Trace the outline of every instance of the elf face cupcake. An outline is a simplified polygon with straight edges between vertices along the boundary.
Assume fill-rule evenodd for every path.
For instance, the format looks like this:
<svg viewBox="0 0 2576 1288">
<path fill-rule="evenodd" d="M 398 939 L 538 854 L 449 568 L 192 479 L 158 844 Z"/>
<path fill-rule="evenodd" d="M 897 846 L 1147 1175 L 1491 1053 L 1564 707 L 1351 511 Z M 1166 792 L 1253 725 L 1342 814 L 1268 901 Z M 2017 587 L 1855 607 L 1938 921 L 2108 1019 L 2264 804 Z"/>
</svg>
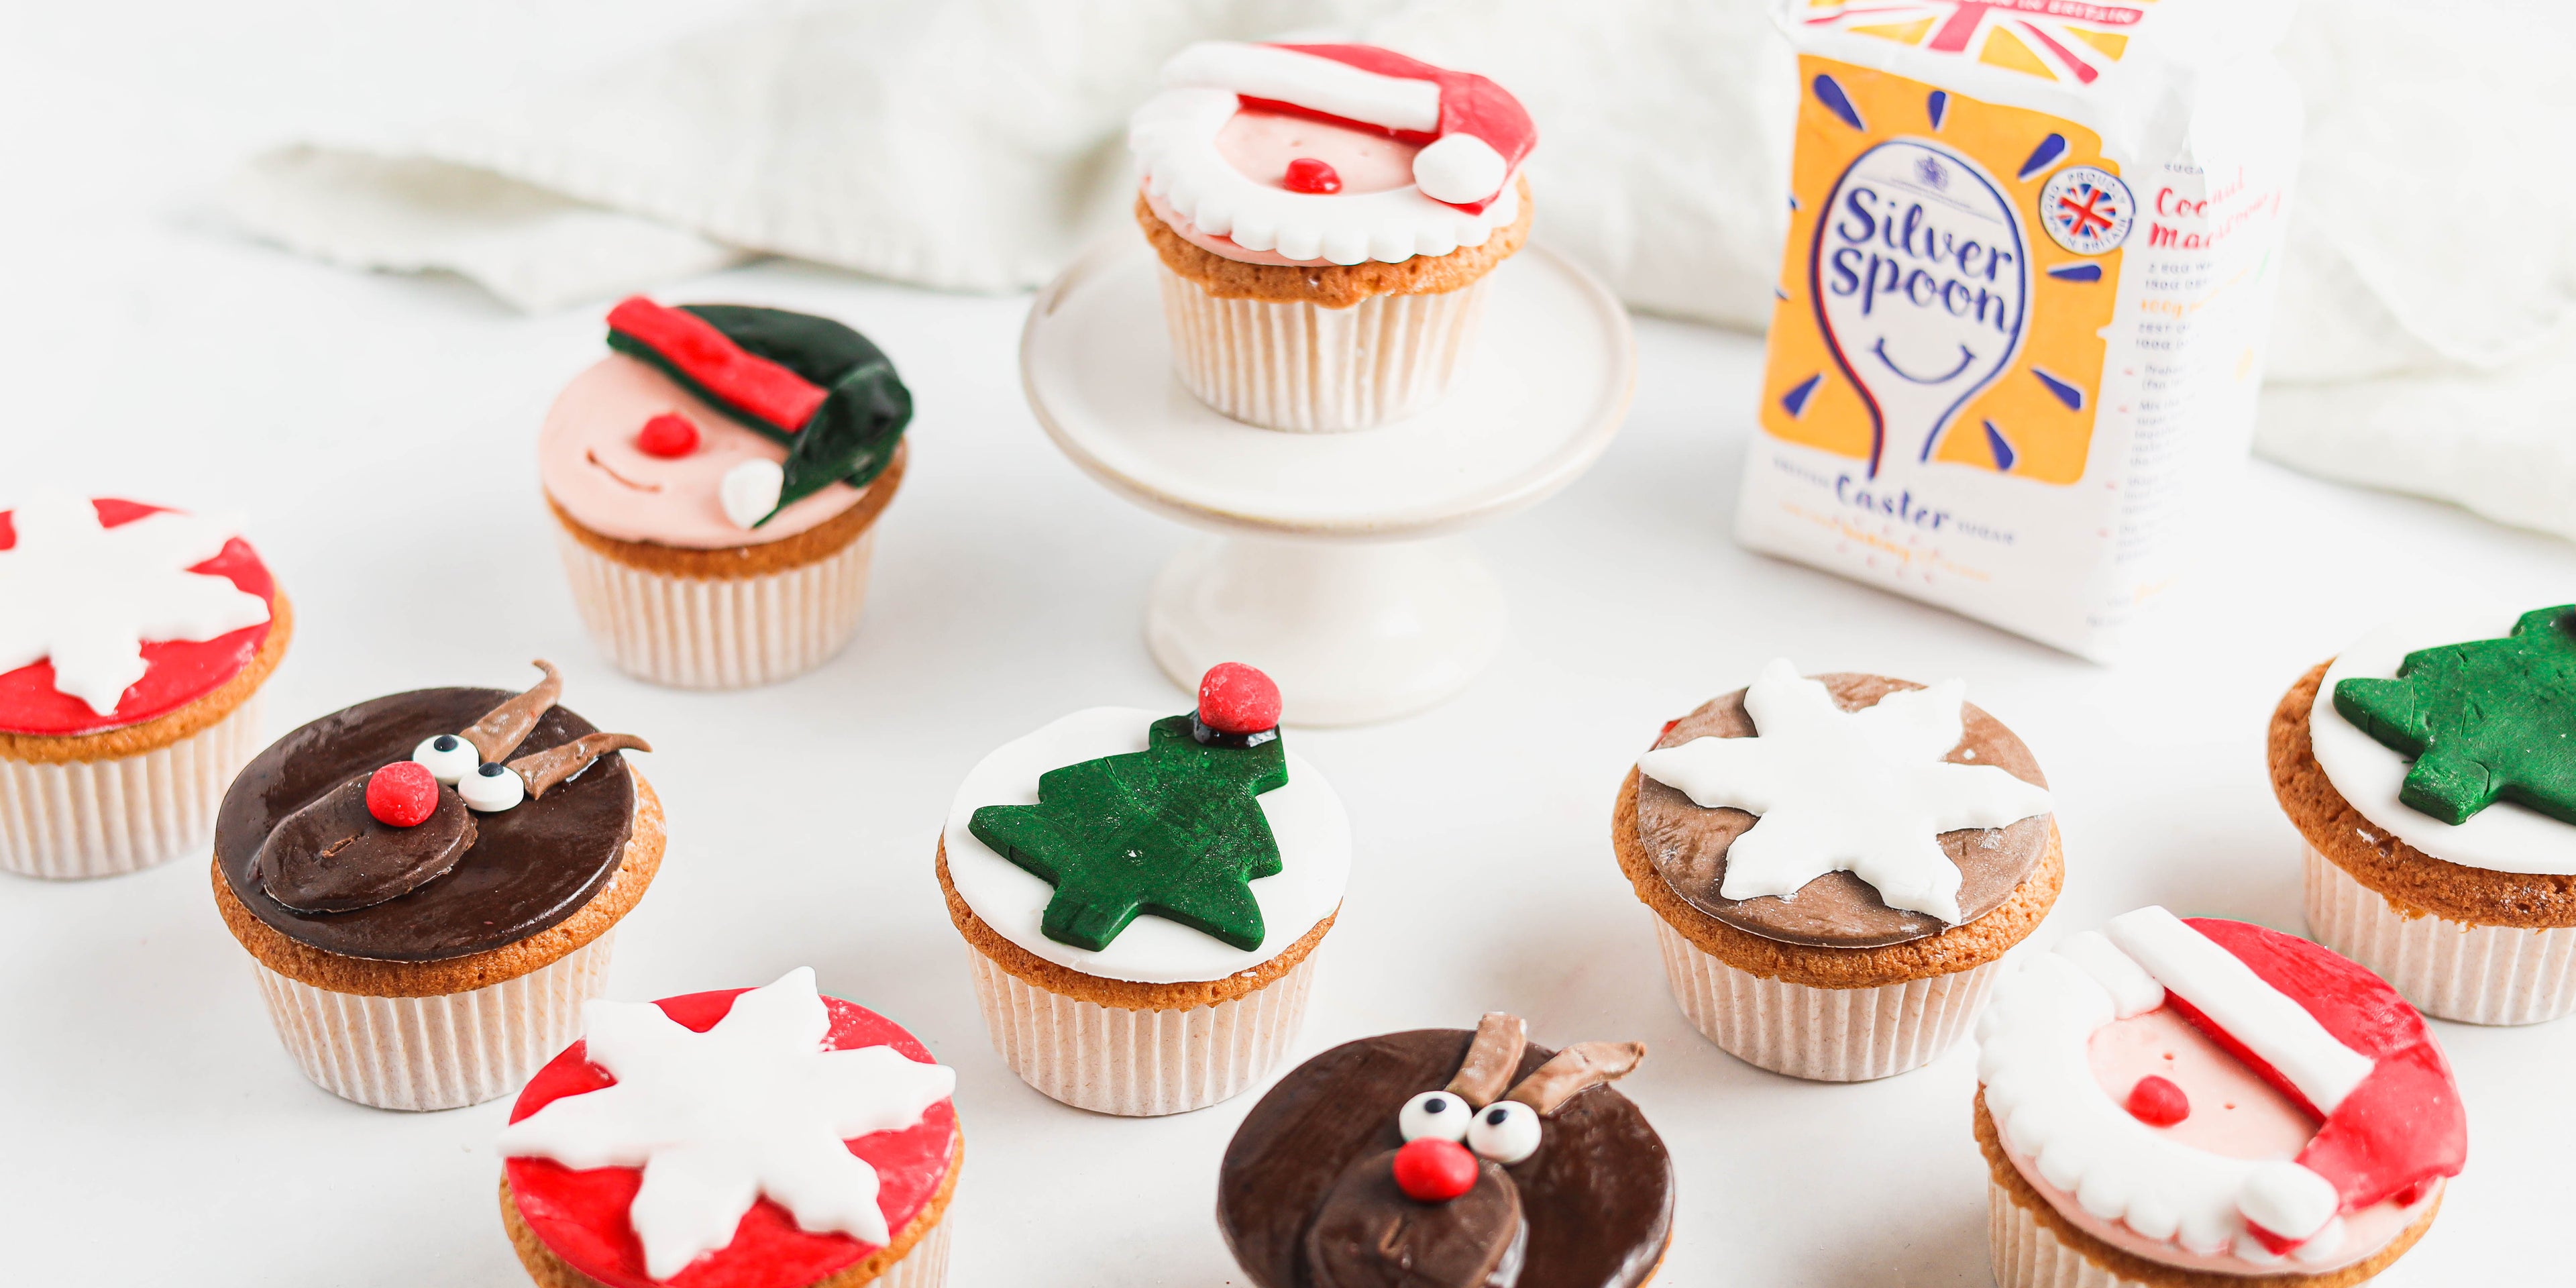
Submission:
<svg viewBox="0 0 2576 1288">
<path fill-rule="evenodd" d="M 882 353 L 859 333 L 826 319 L 772 309 L 725 305 L 662 306 L 637 296 L 609 314 L 611 355 L 576 378 L 552 406 L 539 437 L 540 467 L 575 598 L 586 624 L 612 662 L 640 678 L 683 688 L 732 688 L 769 683 L 807 671 L 835 654 L 854 634 L 866 587 L 874 524 L 901 481 L 911 397 Z"/>
<path fill-rule="evenodd" d="M 259 691 L 283 655 L 293 630 L 289 604 L 255 551 L 227 525 L 157 506 L 116 499 L 54 498 L 0 512 L 0 870 L 55 879 L 110 876 L 151 866 L 204 845 L 225 787 L 260 737 Z"/>
<path fill-rule="evenodd" d="M 1981 1046 L 1975 1132 L 1988 1163 L 1993 1271 L 1999 1288 L 2214 1288 L 2254 1282 L 2273 1288 L 2344 1288 L 2369 1280 L 2401 1256 L 2432 1223 L 2444 1185 L 2466 1158 L 2466 1122 L 2448 1064 L 2420 1015 L 2378 977 L 2317 944 L 2241 922 L 2174 917 L 2151 906 L 2070 938 L 2002 980 L 1977 1028 Z"/>
<path fill-rule="evenodd" d="M 1337 1046 L 1294 1069 L 1252 1109 L 1226 1151 L 1219 1181 L 1218 1219 L 1228 1244 L 1254 1283 L 1263 1287 L 1403 1285 L 1407 1288 L 1629 1288 L 1651 1279 L 1670 1240 L 1674 1179 L 1666 1147 L 1632 1102 L 1604 1085 L 1634 1070 L 1646 1053 L 1640 1043 L 1584 1042 L 1556 1052 L 1527 1044 L 1521 1019 L 1490 1012 L 1475 1030 L 1422 1030 L 1390 1034 Z"/>
<path fill-rule="evenodd" d="M 1143 172 L 1136 216 L 1157 253 L 1177 376 L 1203 403 L 1234 419 L 1278 430 L 1339 432 L 1401 419 L 1436 401 L 1465 363 L 1480 315 L 1484 277 L 1524 243 L 1530 223 L 1530 197 L 1519 167 L 1536 142 L 1536 129 L 1518 100 L 1486 78 L 1442 69 L 1373 46 L 1208 43 L 1187 47 L 1163 68 L 1164 91 L 1134 114 L 1129 141 Z"/>
<path fill-rule="evenodd" d="M 1197 712 L 1160 717 L 1145 709 L 1097 708 L 1074 713 L 993 752 L 970 773 L 955 798 L 941 842 L 937 867 L 952 919 L 969 944 L 978 997 L 998 1052 L 1028 1084 L 1064 1103 L 1100 1112 L 1142 1117 L 1197 1109 L 1242 1092 L 1281 1058 L 1302 1023 L 1316 948 L 1332 925 L 1349 875 L 1349 822 L 1332 787 L 1281 738 L 1278 689 L 1256 669 L 1224 663 L 1204 677 Z"/>
<path fill-rule="evenodd" d="M 1736 1057 L 1771 1071 L 1817 1080 L 1852 1081 L 1889 1076 L 1928 1063 L 1966 1032 L 2008 949 L 2031 933 L 2055 900 L 2064 871 L 2045 780 L 2029 750 L 2002 724 L 1964 700 L 1959 680 L 1924 688 L 1906 681 L 1846 672 L 1803 679 L 1787 661 L 1773 661 L 1750 688 L 1714 700 L 1671 725 L 1624 783 L 1614 814 L 1614 846 L 1637 895 L 1658 915 L 1658 937 L 1675 999 L 1701 1032 Z"/>
<path fill-rule="evenodd" d="M 559 705 L 555 669 L 540 660 L 545 680 L 524 694 L 475 687 L 419 690 L 367 701 L 302 726 L 251 760 L 225 795 L 216 830 L 213 884 L 218 911 L 247 952 L 280 1037 L 307 1077 L 334 1094 L 379 1108 L 430 1110 L 474 1104 L 508 1093 L 576 1034 L 581 1003 L 603 991 L 614 930 L 657 872 L 665 840 L 658 800 L 620 751 L 650 749 L 633 735 L 606 733 Z"/>
<path fill-rule="evenodd" d="M 2275 793 L 2304 839 L 2308 925 L 2320 939 L 2377 972 L 2425 1012 L 2482 1024 L 2521 1024 L 2560 1018 L 2576 1010 L 2576 605 L 2534 610 L 2427 614 L 2393 624 L 2309 672 L 2284 698 L 2272 717 L 2268 749 Z"/>
<path fill-rule="evenodd" d="M 962 1137 L 952 1101 L 955 1075 L 898 1025 L 858 1005 L 818 994 L 812 969 L 799 968 L 766 988 L 699 993 L 648 1003 L 591 1002 L 583 1009 L 586 1035 L 537 1073 L 517 1101 L 498 1143 L 507 1164 L 500 1205 L 510 1240 L 533 1280 L 546 1288 L 934 1288 L 945 1281 L 949 1242 L 945 1216 L 962 1163 Z"/>
</svg>

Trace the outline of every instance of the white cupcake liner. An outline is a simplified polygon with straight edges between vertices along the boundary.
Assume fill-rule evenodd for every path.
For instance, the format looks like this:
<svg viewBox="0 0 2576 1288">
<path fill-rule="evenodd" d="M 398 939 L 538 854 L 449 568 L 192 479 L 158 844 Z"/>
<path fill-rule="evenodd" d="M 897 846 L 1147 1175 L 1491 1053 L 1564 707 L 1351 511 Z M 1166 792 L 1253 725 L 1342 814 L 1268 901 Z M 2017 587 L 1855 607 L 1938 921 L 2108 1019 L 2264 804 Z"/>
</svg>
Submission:
<svg viewBox="0 0 2576 1288">
<path fill-rule="evenodd" d="M 1232 419 L 1271 429 L 1295 432 L 1345 432 L 1403 419 L 1436 401 L 1465 364 L 1483 311 L 1485 279 L 1450 292 L 1374 296 L 1350 308 L 1325 308 L 1310 303 L 1220 298 L 1157 260 L 1176 375 L 1201 402 Z"/>
<path fill-rule="evenodd" d="M 718 689 L 751 687 L 784 680 L 817 667 L 843 649 L 856 631 L 867 588 L 874 524 L 840 551 L 818 561 L 772 573 L 740 578 L 698 579 L 642 570 L 598 554 L 559 526 L 558 541 L 578 609 L 593 638 L 615 666 L 646 681 L 679 688 Z"/>
<path fill-rule="evenodd" d="M 324 990 L 281 975 L 252 957 L 254 972 L 282 1042 L 306 1076 L 322 1088 L 351 1101 L 379 1108 L 419 1111 L 459 1108 L 510 1094 L 580 1035 L 582 1003 L 604 994 L 615 928 L 540 970 L 464 993 L 425 997 L 381 997 Z"/>
<path fill-rule="evenodd" d="M 1701 1033 L 1736 1058 L 1773 1072 L 1816 1081 L 1847 1082 L 1870 1080 L 1902 1073 L 1929 1063 L 1968 1032 L 2000 970 L 2001 958 L 1969 970 L 1872 988 L 1824 989 L 1760 977 L 1704 952 L 1658 915 L 1655 922 L 1668 980 L 1678 1006 Z"/>
<path fill-rule="evenodd" d="M 996 1049 L 1015 1073 L 1037 1090 L 1063 1103 L 1101 1113 L 1142 1117 L 1188 1112 L 1223 1101 L 1247 1090 L 1287 1054 L 1304 1020 L 1315 953 L 1262 989 L 1219 1004 L 1187 1010 L 1127 1010 L 1076 999 L 1024 982 L 980 952 L 970 952 L 978 1000 Z"/>
<path fill-rule="evenodd" d="M 868 1283 L 886 1288 L 942 1288 L 947 1279 L 951 1244 L 950 1219 L 954 1209 L 953 1200 L 951 1207 L 910 1251 Z"/>
<path fill-rule="evenodd" d="M 2119 1276 L 2059 1240 L 2054 1233 L 2041 1224 L 2034 1213 L 2014 1202 L 2011 1193 L 1988 1177 L 1990 1220 L 1990 1259 L 1996 1288 L 2156 1288 L 2143 1282 Z"/>
<path fill-rule="evenodd" d="M 242 765 L 261 749 L 261 693 L 255 692 L 223 718 L 192 735 L 137 755 L 91 762 L 26 762 L 0 757 L 0 870 L 34 877 L 76 879 L 114 876 L 143 869 L 207 847 L 224 794 Z"/>
<path fill-rule="evenodd" d="M 2518 1025 L 2550 1021 L 2576 1012 L 2576 928 L 2540 929 L 2469 924 L 2431 915 L 2410 918 L 2311 846 L 2304 853 L 2306 915 L 2311 930 L 2321 942 L 2380 975 L 2421 1011 L 2446 1019 L 2486 1025 Z"/>
</svg>

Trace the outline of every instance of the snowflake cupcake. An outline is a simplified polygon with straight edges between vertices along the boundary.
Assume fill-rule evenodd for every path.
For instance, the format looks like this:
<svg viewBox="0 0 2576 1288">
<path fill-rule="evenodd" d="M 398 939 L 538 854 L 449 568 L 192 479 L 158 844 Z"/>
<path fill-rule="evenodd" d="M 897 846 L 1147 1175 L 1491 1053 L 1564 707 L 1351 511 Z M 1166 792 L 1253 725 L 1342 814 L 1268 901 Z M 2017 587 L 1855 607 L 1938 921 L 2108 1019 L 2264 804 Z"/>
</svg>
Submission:
<svg viewBox="0 0 2576 1288">
<path fill-rule="evenodd" d="M 2150 906 L 2070 937 L 2001 981 L 1977 1029 L 1981 1046 L 1974 1130 L 1989 1167 L 1990 1246 L 1998 1288 L 2345 1288 L 2368 1281 L 2402 1256 L 2432 1224 L 2446 1183 L 2466 1160 L 2466 1120 L 2451 1070 L 2422 1017 L 2378 977 L 2317 944 L 2242 922 L 2177 917 Z"/>
<path fill-rule="evenodd" d="M 1768 1070 L 1815 1080 L 1856 1081 L 1898 1074 L 1930 1062 L 1966 1032 L 2007 951 L 2033 931 L 2056 900 L 2064 870 L 2046 782 L 2028 748 L 2001 723 L 1965 701 L 1960 680 L 1925 687 L 1876 675 L 1838 673 L 1803 679 L 1787 661 L 1772 661 L 1751 687 L 1714 700 L 1670 725 L 1625 781 L 1614 811 L 1614 848 L 1637 894 L 1657 915 L 1658 938 L 1674 998 L 1699 1030 L 1734 1056 Z"/>
<path fill-rule="evenodd" d="M 540 471 L 578 609 L 611 662 L 644 680 L 686 688 L 731 688 L 771 683 L 811 670 L 838 652 L 855 632 L 866 588 L 875 524 L 902 480 L 911 397 L 883 353 L 856 331 L 826 319 L 772 309 L 729 305 L 662 306 L 636 296 L 609 313 L 611 355 L 576 377 L 550 409 L 539 437 Z"/>
<path fill-rule="evenodd" d="M 136 871 L 204 846 L 225 788 L 260 737 L 260 690 L 284 654 L 293 630 L 290 606 L 258 554 L 227 525 L 162 507 L 115 499 L 53 498 L 0 512 L 0 870 L 52 879 L 100 877 Z"/>
<path fill-rule="evenodd" d="M 1074 713 L 993 752 L 969 774 L 954 800 L 936 862 L 953 923 L 968 942 L 977 995 L 997 1049 L 1025 1082 L 1061 1102 L 1099 1112 L 1142 1117 L 1197 1109 L 1241 1093 L 1282 1058 L 1303 1020 L 1316 949 L 1333 924 L 1348 877 L 1351 836 L 1341 801 L 1319 773 L 1284 745 L 1278 690 L 1261 672 L 1229 662 L 1207 672 L 1196 712 L 1162 717 L 1144 709 L 1096 708 Z"/>
<path fill-rule="evenodd" d="M 225 796 L 216 828 L 213 891 L 222 918 L 246 951 L 280 1037 L 305 1075 L 337 1096 L 380 1108 L 434 1111 L 506 1095 L 576 1032 L 581 1002 L 603 991 L 615 928 L 657 874 L 665 839 L 658 798 L 620 752 L 650 748 L 635 736 L 604 732 L 559 705 L 555 668 L 540 660 L 545 680 L 524 694 L 473 687 L 403 692 L 348 708 L 300 727 L 249 761 Z"/>
<path fill-rule="evenodd" d="M 962 1136 L 952 1101 L 956 1077 L 903 1028 L 864 1007 L 818 994 L 813 970 L 800 967 L 768 987 L 699 993 L 648 1003 L 590 1002 L 584 1010 L 585 1036 L 540 1070 L 520 1096 L 498 1141 L 506 1166 L 500 1205 L 505 1228 L 530 1278 L 545 1288 L 933 1288 L 945 1282 L 951 1229 L 943 1222 L 962 1166 Z"/>
<path fill-rule="evenodd" d="M 2528 611 L 2429 613 L 2393 624 L 2312 670 L 2283 697 L 2271 720 L 2268 754 L 2276 796 L 2305 839 L 2306 915 L 2313 934 L 2391 981 L 2413 1003 L 2438 1017 L 2483 1024 L 2530 1024 L 2576 1013 L 2576 604 Z"/>
<path fill-rule="evenodd" d="M 1536 129 L 1519 101 L 1493 82 L 1363 45 L 1289 45 L 1210 42 L 1187 47 L 1163 68 L 1164 90 L 1134 114 L 1128 139 L 1143 172 L 1135 216 L 1156 251 L 1177 376 L 1201 401 L 1230 418 L 1291 432 L 1354 430 L 1404 418 L 1437 400 L 1465 364 L 1481 313 L 1485 277 L 1527 239 L 1532 205 L 1519 167 L 1536 143 Z"/>
</svg>

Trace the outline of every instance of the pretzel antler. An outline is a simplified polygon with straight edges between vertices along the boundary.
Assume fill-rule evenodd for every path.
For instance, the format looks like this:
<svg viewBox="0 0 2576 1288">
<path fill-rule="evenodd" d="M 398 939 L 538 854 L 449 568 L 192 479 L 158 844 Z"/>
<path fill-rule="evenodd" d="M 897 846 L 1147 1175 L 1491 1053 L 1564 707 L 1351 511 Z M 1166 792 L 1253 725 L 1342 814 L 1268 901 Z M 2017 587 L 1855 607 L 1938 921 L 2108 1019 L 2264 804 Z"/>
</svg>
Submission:
<svg viewBox="0 0 2576 1288">
<path fill-rule="evenodd" d="M 559 673 L 551 663 L 541 659 L 532 663 L 544 673 L 544 678 L 532 688 L 511 698 L 485 715 L 460 735 L 475 747 L 480 760 L 487 763 L 500 760 L 519 745 L 546 711 L 555 705 L 560 693 L 561 683 Z"/>
<path fill-rule="evenodd" d="M 1563 1049 L 1509 1091 L 1504 1098 L 1524 1103 L 1543 1116 L 1552 1114 L 1581 1091 L 1619 1079 L 1634 1070 L 1646 1056 L 1646 1045 L 1640 1042 L 1581 1042 Z"/>
<path fill-rule="evenodd" d="M 1481 1018 L 1471 1046 L 1454 1077 L 1444 1090 L 1459 1097 L 1473 1109 L 1482 1109 L 1500 1096 L 1517 1070 L 1526 1040 L 1526 1023 L 1518 1017 L 1503 1012 L 1489 1012 Z"/>
<path fill-rule="evenodd" d="M 525 781 L 528 799 L 540 798 L 550 788 L 579 773 L 601 756 L 617 750 L 651 751 L 649 744 L 639 737 L 630 734 L 601 732 L 585 735 L 571 742 L 509 762 L 508 767 Z"/>
</svg>

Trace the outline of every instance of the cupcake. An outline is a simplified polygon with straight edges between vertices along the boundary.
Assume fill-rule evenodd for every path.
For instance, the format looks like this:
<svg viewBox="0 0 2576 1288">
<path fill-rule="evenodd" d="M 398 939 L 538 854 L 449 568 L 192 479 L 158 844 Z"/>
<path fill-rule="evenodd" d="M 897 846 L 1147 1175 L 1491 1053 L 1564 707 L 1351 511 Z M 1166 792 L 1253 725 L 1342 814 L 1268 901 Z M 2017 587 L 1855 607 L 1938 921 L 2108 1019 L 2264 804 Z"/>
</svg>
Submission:
<svg viewBox="0 0 2576 1288">
<path fill-rule="evenodd" d="M 666 307 L 636 296 L 608 314 L 610 355 L 578 376 L 555 401 L 539 435 L 540 469 L 577 606 L 592 635 L 615 666 L 648 681 L 686 688 L 734 688 L 770 683 L 808 671 L 840 651 L 855 631 L 866 588 L 874 525 L 902 480 L 911 397 L 884 355 L 862 335 L 827 318 L 731 304 Z"/>
<path fill-rule="evenodd" d="M 1163 69 L 1164 90 L 1135 113 L 1128 136 L 1143 176 L 1134 213 L 1156 253 L 1178 379 L 1211 409 L 1254 426 L 1302 432 L 1355 430 L 1405 418 L 1435 402 L 1466 363 L 1481 312 L 1485 278 L 1527 239 L 1532 203 L 1519 167 L 1537 141 L 1535 127 L 1517 99 L 1484 77 L 1443 69 L 1373 46 L 1205 43 L 1181 50 Z"/>
<path fill-rule="evenodd" d="M 665 847 L 661 806 L 620 751 L 650 749 L 635 736 L 603 732 L 556 702 L 560 680 L 543 660 L 544 681 L 526 693 L 447 687 L 396 694 L 344 709 L 300 727 L 250 760 L 224 797 L 216 828 L 212 891 L 222 918 L 245 950 L 279 1035 L 304 1074 L 327 1091 L 373 1107 L 430 1111 L 479 1103 L 508 1093 L 577 1033 L 581 1003 L 602 993 L 615 929 L 655 876 Z"/>
<path fill-rule="evenodd" d="M 1657 934 L 1673 996 L 1696 1028 L 1732 1055 L 1770 1071 L 1824 1081 L 1859 1081 L 1901 1073 L 1932 1061 L 1967 1031 L 2008 950 L 2034 930 L 2057 898 L 2064 867 L 2045 780 L 2028 748 L 2002 723 L 1965 701 L 1960 680 L 1929 687 L 1856 672 L 1802 678 L 1787 661 L 1772 661 L 1750 688 L 1717 698 L 1670 725 L 1624 782 L 1614 812 L 1614 847 L 1637 896 L 1657 914 Z"/>
<path fill-rule="evenodd" d="M 2466 1159 L 2466 1121 L 2451 1070 L 2422 1017 L 2378 977 L 2319 945 L 2244 922 L 2177 917 L 2150 906 L 2070 937 L 2002 980 L 1977 1028 L 1981 1050 L 1973 1129 L 1988 1165 L 1992 1268 L 1998 1288 L 2344 1288 L 2369 1281 L 2403 1255 L 2433 1222 L 2445 1184 Z"/>
<path fill-rule="evenodd" d="M 950 1228 L 943 1222 L 962 1166 L 962 1136 L 952 1100 L 956 1077 L 903 1028 L 864 1007 L 818 994 L 813 970 L 799 967 L 768 987 L 696 993 L 651 1003 L 591 1002 L 584 1008 L 585 1035 L 539 1071 L 519 1097 L 497 1143 L 506 1162 L 499 1203 L 509 1239 L 532 1279 L 545 1288 L 933 1288 L 946 1280 Z"/>
<path fill-rule="evenodd" d="M 1635 1104 L 1604 1084 L 1630 1073 L 1646 1055 L 1640 1043 L 1583 1042 L 1558 1051 L 1527 1044 L 1521 1019 L 1490 1012 L 1475 1030 L 1433 1029 L 1388 1034 L 1340 1045 L 1296 1067 L 1253 1107 L 1227 1148 L 1219 1177 L 1218 1220 L 1230 1248 L 1253 1283 L 1263 1288 L 1304 1288 L 1308 1285 L 1403 1285 L 1407 1288 L 1631 1288 L 1652 1278 L 1671 1239 L 1674 1177 L 1668 1151 Z"/>
<path fill-rule="evenodd" d="M 1283 744 L 1278 690 L 1260 671 L 1228 662 L 1206 673 L 1195 712 L 1168 716 L 1133 708 L 1084 709 L 999 748 L 975 767 L 958 790 L 940 842 L 936 866 L 952 920 L 968 944 L 977 996 L 997 1050 L 1025 1082 L 1065 1104 L 1109 1114 L 1148 1116 L 1195 1110 L 1243 1092 L 1283 1057 L 1303 1021 L 1317 947 L 1335 922 L 1350 866 L 1349 823 L 1340 800 L 1321 775 Z"/>
<path fill-rule="evenodd" d="M 229 525 L 158 506 L 117 499 L 51 498 L 0 511 L 0 870 L 48 878 L 96 878 L 140 870 L 204 846 L 227 783 L 259 743 L 261 691 L 292 637 L 292 610 L 257 553 Z"/>
<path fill-rule="evenodd" d="M 2509 611 L 2427 613 L 2389 626 L 2307 673 L 2283 698 L 2270 721 L 2269 760 L 2275 795 L 2305 840 L 2305 902 L 2309 927 L 2322 941 L 2380 974 L 2420 1009 L 2443 1018 L 2481 1024 L 2524 1024 L 2556 1019 L 2576 1011 L 2576 605 L 2513 613 Z"/>
</svg>

